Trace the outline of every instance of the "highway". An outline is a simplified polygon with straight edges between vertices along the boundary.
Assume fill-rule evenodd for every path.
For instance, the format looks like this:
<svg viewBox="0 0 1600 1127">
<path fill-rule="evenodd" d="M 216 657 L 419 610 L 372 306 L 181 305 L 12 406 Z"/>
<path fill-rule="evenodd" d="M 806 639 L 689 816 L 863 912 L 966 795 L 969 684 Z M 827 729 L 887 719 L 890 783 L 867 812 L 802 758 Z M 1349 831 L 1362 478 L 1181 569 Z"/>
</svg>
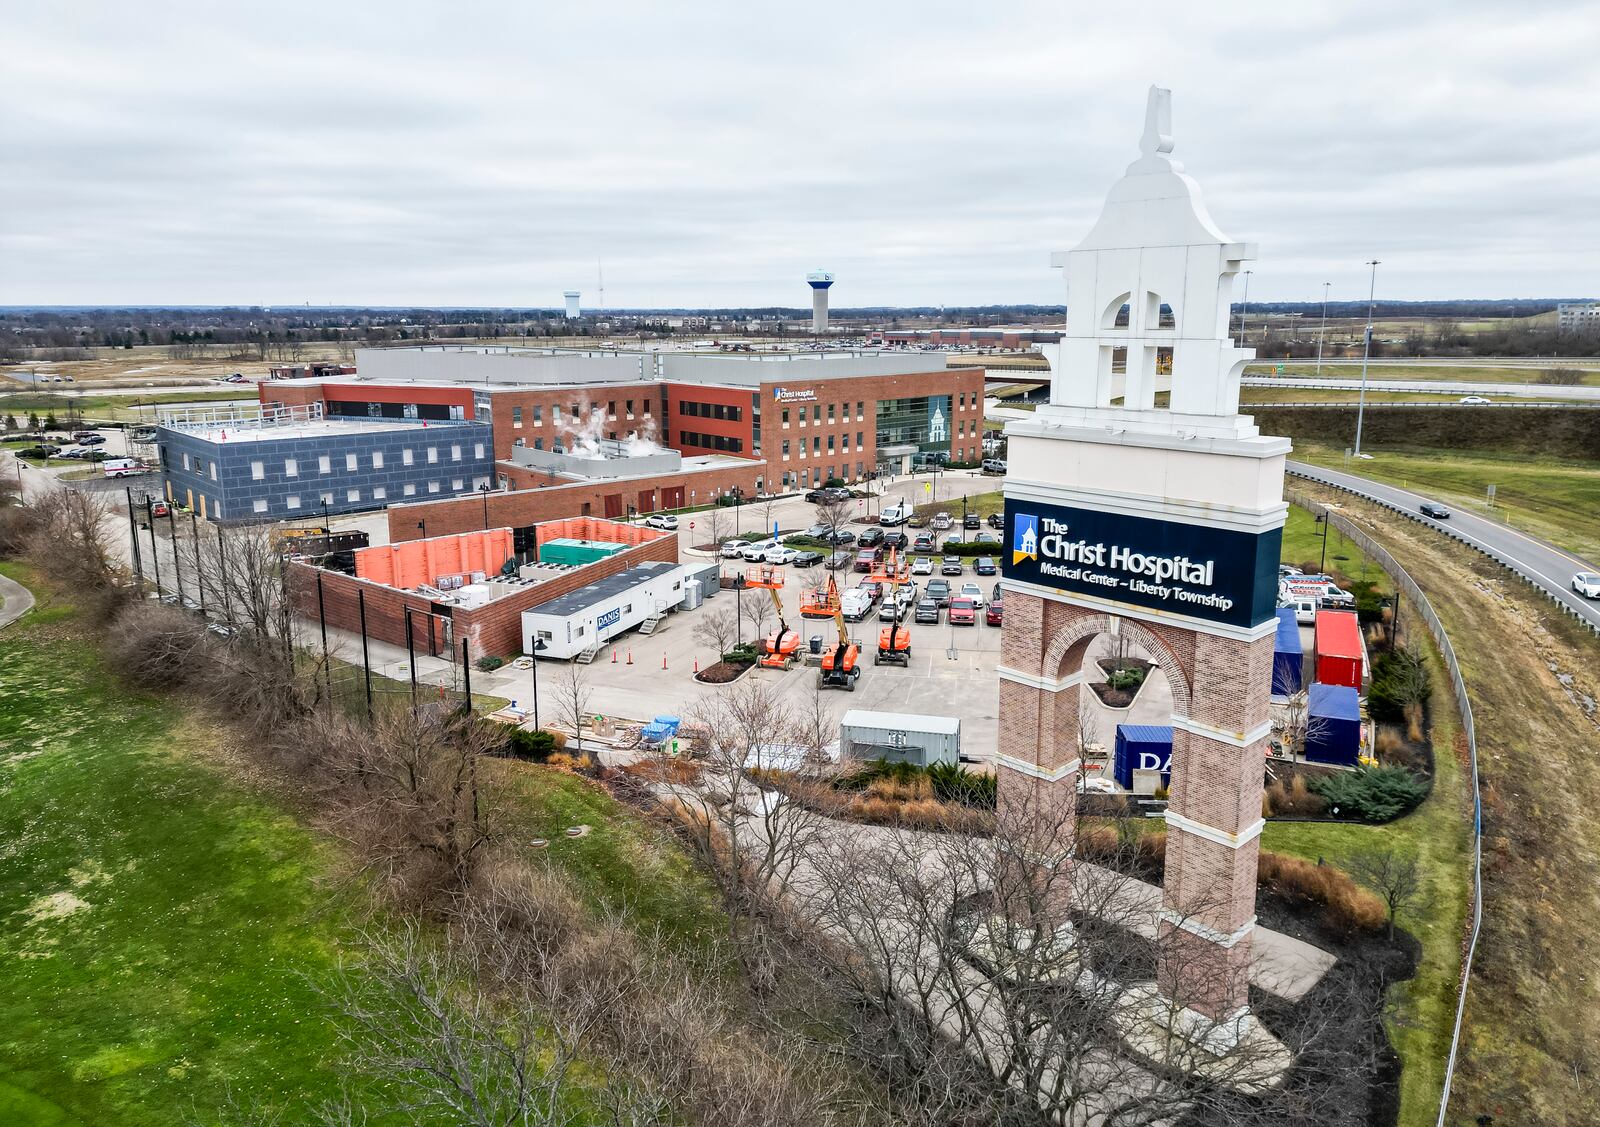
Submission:
<svg viewBox="0 0 1600 1127">
<path fill-rule="evenodd" d="M 1600 571 L 1597 565 L 1495 521 L 1453 508 L 1449 519 L 1441 521 L 1422 516 L 1418 508 L 1427 496 L 1351 474 L 1290 461 L 1289 474 L 1358 493 L 1392 507 L 1414 519 L 1486 552 L 1542 589 L 1595 629 L 1600 631 L 1600 602 L 1587 600 L 1571 589 L 1571 578 L 1576 571 Z"/>
<path fill-rule="evenodd" d="M 1600 386 L 1559 386 L 1535 383 L 1492 383 L 1486 382 L 1414 379 L 1406 380 L 1368 378 L 1366 386 L 1367 393 L 1429 393 L 1545 399 L 1553 398 L 1590 401 L 1600 401 Z M 1273 377 L 1245 376 L 1240 380 L 1243 386 L 1284 390 L 1300 389 L 1358 391 L 1362 385 L 1358 378 Z"/>
</svg>

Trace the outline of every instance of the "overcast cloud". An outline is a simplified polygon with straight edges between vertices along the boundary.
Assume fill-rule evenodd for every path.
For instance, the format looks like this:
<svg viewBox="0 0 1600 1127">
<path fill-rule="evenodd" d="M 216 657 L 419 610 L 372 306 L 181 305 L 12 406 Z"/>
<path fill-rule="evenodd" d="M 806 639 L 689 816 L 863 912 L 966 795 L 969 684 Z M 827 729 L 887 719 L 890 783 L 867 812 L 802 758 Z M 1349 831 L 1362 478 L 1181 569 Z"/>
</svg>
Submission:
<svg viewBox="0 0 1600 1127">
<path fill-rule="evenodd" d="M 1110 184 L 1136 154 L 1147 85 L 1172 87 L 1177 148 L 1224 232 L 1261 244 L 1251 299 L 1314 300 L 1327 279 L 1337 300 L 1365 296 L 1364 258 L 1380 258 L 1379 295 L 1394 298 L 1600 295 L 1600 3 L 1563 3 L 1061 3 L 634 3 L 401 3 L 0 3 L 0 303 L 557 305 L 569 286 L 594 305 L 597 261 L 603 261 L 608 307 L 806 305 L 802 274 L 819 266 L 837 272 L 834 305 L 1061 302 L 1063 286 L 1047 257 L 1085 234 Z"/>
</svg>

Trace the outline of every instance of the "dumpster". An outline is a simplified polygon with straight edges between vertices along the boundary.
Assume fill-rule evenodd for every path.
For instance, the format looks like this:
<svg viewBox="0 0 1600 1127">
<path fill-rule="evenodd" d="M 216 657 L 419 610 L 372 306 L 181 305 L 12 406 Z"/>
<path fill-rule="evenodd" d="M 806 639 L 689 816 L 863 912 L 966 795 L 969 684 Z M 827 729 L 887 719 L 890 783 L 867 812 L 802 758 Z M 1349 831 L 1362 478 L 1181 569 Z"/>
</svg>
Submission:
<svg viewBox="0 0 1600 1127">
<path fill-rule="evenodd" d="M 1322 610 L 1317 613 L 1315 623 L 1315 680 L 1325 685 L 1340 685 L 1359 690 L 1363 685 L 1364 649 L 1357 614 L 1349 611 Z"/>
<path fill-rule="evenodd" d="M 1310 761 L 1345 766 L 1355 766 L 1359 755 L 1361 736 L 1360 706 L 1357 691 L 1349 686 L 1314 683 L 1308 692 L 1307 727 L 1305 741 L 1305 756 Z"/>
<path fill-rule="evenodd" d="M 1277 624 L 1271 694 L 1275 696 L 1290 696 L 1302 689 L 1304 656 L 1294 607 L 1282 607 L 1277 610 Z"/>
<path fill-rule="evenodd" d="M 1170 785 L 1173 730 L 1172 726 L 1119 724 L 1116 729 L 1113 771 L 1117 783 L 1127 791 L 1133 788 L 1133 773 L 1135 769 L 1162 771 L 1162 786 Z"/>
</svg>

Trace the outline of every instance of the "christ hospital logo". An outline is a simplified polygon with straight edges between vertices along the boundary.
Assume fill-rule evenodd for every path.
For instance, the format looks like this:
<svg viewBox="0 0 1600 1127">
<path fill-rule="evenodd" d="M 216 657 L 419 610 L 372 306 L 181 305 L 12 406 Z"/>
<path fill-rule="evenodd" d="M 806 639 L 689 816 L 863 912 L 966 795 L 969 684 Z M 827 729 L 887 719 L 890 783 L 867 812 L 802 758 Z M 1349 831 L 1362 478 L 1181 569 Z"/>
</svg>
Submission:
<svg viewBox="0 0 1600 1127">
<path fill-rule="evenodd" d="M 1033 515 L 1017 514 L 1014 520 L 1012 551 L 1014 565 L 1025 559 L 1038 559 L 1038 517 Z"/>
</svg>

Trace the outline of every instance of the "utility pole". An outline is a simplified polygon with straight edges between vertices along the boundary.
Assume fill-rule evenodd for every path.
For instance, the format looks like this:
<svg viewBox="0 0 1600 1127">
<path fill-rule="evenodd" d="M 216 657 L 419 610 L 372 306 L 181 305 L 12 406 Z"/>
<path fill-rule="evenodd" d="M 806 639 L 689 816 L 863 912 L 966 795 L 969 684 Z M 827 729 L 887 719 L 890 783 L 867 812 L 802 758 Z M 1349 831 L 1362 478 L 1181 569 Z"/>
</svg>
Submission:
<svg viewBox="0 0 1600 1127">
<path fill-rule="evenodd" d="M 1324 282 L 1324 297 L 1322 305 L 1321 323 L 1319 330 L 1317 356 L 1315 373 L 1319 378 L 1323 354 L 1329 292 L 1332 282 Z"/>
<path fill-rule="evenodd" d="M 1364 416 L 1364 408 L 1373 331 L 1373 317 L 1375 293 L 1375 276 L 1376 266 L 1381 264 L 1380 260 L 1369 260 L 1367 264 L 1371 271 L 1369 285 L 1369 306 L 1366 326 L 1360 390 L 1358 398 L 1358 416 L 1354 448 L 1354 454 L 1358 459 L 1361 454 L 1361 444 Z"/>
</svg>

